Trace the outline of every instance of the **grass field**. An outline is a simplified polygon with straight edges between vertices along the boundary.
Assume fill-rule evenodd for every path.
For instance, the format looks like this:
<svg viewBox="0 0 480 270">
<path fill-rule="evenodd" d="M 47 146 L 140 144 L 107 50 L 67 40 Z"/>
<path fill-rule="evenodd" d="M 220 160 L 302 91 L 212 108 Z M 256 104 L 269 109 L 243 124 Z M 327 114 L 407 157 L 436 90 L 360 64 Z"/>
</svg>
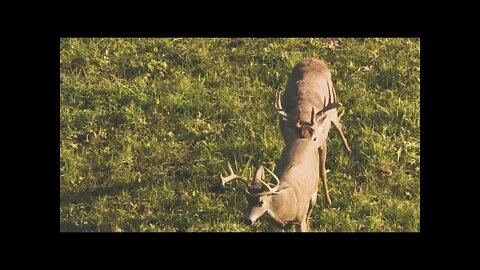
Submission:
<svg viewBox="0 0 480 270">
<path fill-rule="evenodd" d="M 279 118 L 273 107 L 274 92 L 283 89 L 294 64 L 306 57 L 316 57 L 325 61 L 331 69 L 333 81 L 344 112 L 342 120 L 354 156 L 349 157 L 343 152 L 341 139 L 333 128 L 330 133 L 327 164 L 330 192 L 333 208 L 326 208 L 321 192 L 309 223 L 313 232 L 418 232 L 420 228 L 420 39 L 375 38 L 349 39 L 324 38 L 238 39 L 227 38 L 87 39 L 66 38 L 60 40 L 60 231 L 153 232 L 244 232 L 265 231 L 267 226 L 263 219 L 249 227 L 239 222 L 246 205 L 242 183 L 232 183 L 231 188 L 219 193 L 211 188 L 220 182 L 219 173 L 225 174 L 228 160 L 239 174 L 249 178 L 258 163 L 264 162 L 271 168 L 285 146 L 278 127 Z"/>
</svg>

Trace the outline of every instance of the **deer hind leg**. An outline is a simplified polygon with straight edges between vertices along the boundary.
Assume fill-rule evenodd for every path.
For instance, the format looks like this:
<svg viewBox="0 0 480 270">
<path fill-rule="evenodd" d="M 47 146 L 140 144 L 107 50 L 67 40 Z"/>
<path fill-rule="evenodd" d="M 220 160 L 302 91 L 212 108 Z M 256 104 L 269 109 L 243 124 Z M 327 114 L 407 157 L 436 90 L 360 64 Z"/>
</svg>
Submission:
<svg viewBox="0 0 480 270">
<path fill-rule="evenodd" d="M 341 123 L 340 123 L 337 118 L 336 120 L 332 121 L 336 129 L 339 133 L 342 139 L 343 144 L 345 148 L 349 155 L 350 153 L 351 155 L 351 150 L 349 146 L 348 145 L 346 138 L 343 132 Z"/>
<path fill-rule="evenodd" d="M 330 207 L 332 206 L 329 194 L 328 187 L 328 183 L 326 171 L 326 162 L 327 144 L 326 140 L 325 140 L 322 145 L 319 149 L 320 153 L 320 175 L 322 179 L 323 185 L 323 189 L 327 206 Z"/>
</svg>

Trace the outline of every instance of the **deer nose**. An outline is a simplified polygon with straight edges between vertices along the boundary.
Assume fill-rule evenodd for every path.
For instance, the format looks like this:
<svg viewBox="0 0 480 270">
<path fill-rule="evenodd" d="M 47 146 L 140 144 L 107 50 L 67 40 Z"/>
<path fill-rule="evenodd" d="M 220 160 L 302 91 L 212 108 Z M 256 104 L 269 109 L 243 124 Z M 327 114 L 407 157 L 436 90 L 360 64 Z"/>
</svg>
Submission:
<svg viewBox="0 0 480 270">
<path fill-rule="evenodd" d="M 253 221 L 250 219 L 246 218 L 245 220 L 244 218 L 244 223 L 247 225 L 252 225 Z"/>
</svg>

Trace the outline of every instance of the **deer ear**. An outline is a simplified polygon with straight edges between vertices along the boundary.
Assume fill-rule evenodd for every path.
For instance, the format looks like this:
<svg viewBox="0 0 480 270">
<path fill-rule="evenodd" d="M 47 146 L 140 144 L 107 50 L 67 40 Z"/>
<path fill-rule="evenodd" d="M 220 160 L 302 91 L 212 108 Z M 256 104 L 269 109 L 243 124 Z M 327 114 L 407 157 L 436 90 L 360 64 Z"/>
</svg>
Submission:
<svg viewBox="0 0 480 270">
<path fill-rule="evenodd" d="M 272 194 L 273 195 L 277 195 L 289 188 L 291 186 L 287 186 L 287 187 L 282 188 L 278 190 L 276 190 L 278 191 Z"/>
<path fill-rule="evenodd" d="M 322 124 L 323 124 L 323 122 L 327 116 L 328 115 L 321 111 L 319 111 L 315 116 L 314 120 L 316 125 L 319 126 Z"/>
</svg>

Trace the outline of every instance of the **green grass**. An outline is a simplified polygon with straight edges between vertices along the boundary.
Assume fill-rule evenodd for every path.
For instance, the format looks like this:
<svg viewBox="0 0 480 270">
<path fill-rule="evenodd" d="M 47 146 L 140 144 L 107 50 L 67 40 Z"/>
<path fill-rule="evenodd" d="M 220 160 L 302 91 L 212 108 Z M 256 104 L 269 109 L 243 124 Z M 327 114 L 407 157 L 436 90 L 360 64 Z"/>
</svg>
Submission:
<svg viewBox="0 0 480 270">
<path fill-rule="evenodd" d="M 182 38 L 154 39 L 81 39 L 69 38 L 60 40 L 60 231 L 167 232 L 242 232 L 263 231 L 267 228 L 264 220 L 249 227 L 239 222 L 246 205 L 241 183 L 233 183 L 232 188 L 218 194 L 210 188 L 220 182 L 219 175 L 225 172 L 228 160 L 239 174 L 250 177 L 256 163 L 265 162 L 271 165 L 279 157 L 284 145 L 278 126 L 278 116 L 273 108 L 274 91 L 283 88 L 294 65 L 303 58 L 311 56 L 323 59 L 331 69 L 335 87 L 345 113 L 342 119 L 348 141 L 354 153 L 352 159 L 344 154 L 340 138 L 333 128 L 330 133 L 327 164 L 333 209 L 326 209 L 321 192 L 310 222 L 313 232 L 418 232 L 420 226 L 420 39 L 340 39 L 320 38 L 244 39 L 244 43 L 235 43 L 233 39 Z M 250 138 L 251 128 L 255 134 L 254 140 Z"/>
</svg>

